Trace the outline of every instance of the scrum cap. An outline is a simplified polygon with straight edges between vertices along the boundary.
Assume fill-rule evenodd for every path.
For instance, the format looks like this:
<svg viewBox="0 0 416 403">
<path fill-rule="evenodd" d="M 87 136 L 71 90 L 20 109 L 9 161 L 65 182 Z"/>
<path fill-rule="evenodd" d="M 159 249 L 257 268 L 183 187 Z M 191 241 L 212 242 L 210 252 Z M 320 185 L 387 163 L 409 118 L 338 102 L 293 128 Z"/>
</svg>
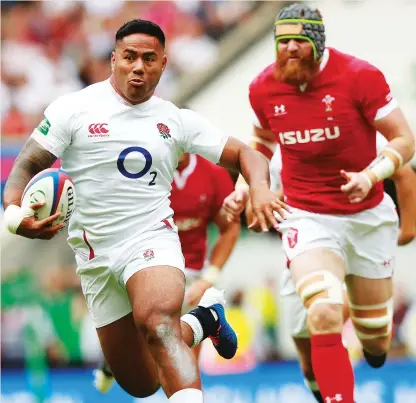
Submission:
<svg viewBox="0 0 416 403">
<path fill-rule="evenodd" d="M 277 46 L 278 41 L 284 39 L 301 39 L 309 41 L 313 48 L 315 60 L 319 60 L 322 58 L 325 48 L 325 42 L 326 38 L 325 33 L 325 29 L 322 17 L 319 11 L 302 4 L 293 4 L 282 9 L 276 19 L 275 24 L 275 32 L 274 32 L 276 44 Z"/>
</svg>

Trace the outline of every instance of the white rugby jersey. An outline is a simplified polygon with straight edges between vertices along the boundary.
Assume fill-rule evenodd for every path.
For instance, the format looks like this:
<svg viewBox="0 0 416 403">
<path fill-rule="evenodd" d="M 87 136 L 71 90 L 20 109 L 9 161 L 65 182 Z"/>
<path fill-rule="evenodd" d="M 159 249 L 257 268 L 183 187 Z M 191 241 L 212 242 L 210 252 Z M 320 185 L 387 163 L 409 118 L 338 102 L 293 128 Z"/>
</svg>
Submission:
<svg viewBox="0 0 416 403">
<path fill-rule="evenodd" d="M 277 143 L 276 147 L 275 152 L 270 162 L 269 168 L 270 172 L 270 179 L 271 185 L 270 187 L 272 191 L 276 191 L 280 188 L 281 184 L 281 179 L 282 163 L 280 147 Z M 385 148 L 388 143 L 388 141 L 381 133 L 377 132 L 376 139 L 377 155 Z"/>
<path fill-rule="evenodd" d="M 185 152 L 198 154 L 214 163 L 218 162 L 229 137 L 193 111 L 178 108 L 171 103 L 156 97 L 137 105 L 130 105 L 116 92 L 107 80 L 88 87 L 80 91 L 60 97 L 45 110 L 45 118 L 32 134 L 32 138 L 54 155 L 61 158 L 62 168 L 73 178 L 77 195 L 77 206 L 69 224 L 69 245 L 84 259 L 98 256 L 148 230 L 164 226 L 163 220 L 169 220 L 173 215 L 169 199 L 173 174 L 177 166 L 179 157 Z"/>
</svg>

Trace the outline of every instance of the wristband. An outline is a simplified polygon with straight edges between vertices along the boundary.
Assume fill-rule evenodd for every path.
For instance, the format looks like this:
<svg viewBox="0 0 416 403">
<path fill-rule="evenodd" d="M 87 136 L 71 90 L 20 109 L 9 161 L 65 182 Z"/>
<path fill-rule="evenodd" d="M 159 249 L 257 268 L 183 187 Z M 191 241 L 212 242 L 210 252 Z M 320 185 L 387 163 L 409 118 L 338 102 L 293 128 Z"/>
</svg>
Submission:
<svg viewBox="0 0 416 403">
<path fill-rule="evenodd" d="M 222 270 L 213 265 L 210 265 L 210 266 L 203 270 L 202 277 L 200 278 L 206 281 L 207 281 L 213 285 L 216 283 L 220 275 L 221 271 Z"/>
<path fill-rule="evenodd" d="M 396 150 L 390 147 L 386 147 L 376 159 L 368 166 L 364 172 L 369 180 L 370 180 L 372 185 L 393 175 L 395 171 L 403 165 L 403 158 L 400 153 Z"/>
<path fill-rule="evenodd" d="M 13 234 L 15 234 L 23 219 L 29 217 L 34 216 L 35 212 L 32 208 L 28 207 L 20 207 L 16 205 L 10 204 L 4 212 L 4 218 L 3 216 L 4 223 L 7 229 Z"/>
</svg>

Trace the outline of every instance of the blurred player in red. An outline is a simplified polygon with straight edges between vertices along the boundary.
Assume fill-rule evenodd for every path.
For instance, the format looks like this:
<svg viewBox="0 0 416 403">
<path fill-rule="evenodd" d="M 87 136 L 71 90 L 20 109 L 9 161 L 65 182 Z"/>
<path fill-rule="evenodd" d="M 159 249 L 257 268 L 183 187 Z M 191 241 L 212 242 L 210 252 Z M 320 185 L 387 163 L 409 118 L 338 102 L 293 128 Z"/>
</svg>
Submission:
<svg viewBox="0 0 416 403">
<path fill-rule="evenodd" d="M 374 368 L 384 364 L 391 340 L 393 307 L 392 292 L 392 277 L 398 234 L 398 218 L 392 200 L 384 194 L 382 181 L 391 176 L 412 157 L 414 150 L 413 135 L 382 73 L 367 62 L 325 46 L 325 30 L 320 12 L 305 5 L 295 4 L 282 9 L 275 22 L 276 61 L 259 74 L 250 86 L 250 102 L 256 117 L 254 143 L 271 159 L 276 141 L 280 144 L 282 156 L 282 182 L 286 201 L 293 211 L 280 225 L 284 250 L 287 255 L 294 285 L 308 312 L 307 323 L 311 338 L 313 371 L 323 402 L 353 403 L 354 379 L 352 367 L 341 340 L 343 295 L 343 280 L 347 285 L 351 318 L 363 347 L 366 360 Z M 225 205 L 232 215 L 248 200 L 247 188 L 241 185 Z M 377 157 L 376 151 L 376 134 L 378 130 L 389 142 Z M 255 229 L 258 225 L 255 219 L 249 227 Z"/>
<path fill-rule="evenodd" d="M 236 221 L 231 222 L 227 220 L 225 212 L 222 208 L 224 199 L 233 191 L 234 185 L 229 173 L 223 168 L 213 164 L 199 156 L 187 153 L 181 157 L 173 181 L 171 195 L 171 206 L 174 211 L 174 220 L 178 230 L 183 253 L 185 260 L 185 272 L 188 288 L 185 294 L 185 304 L 191 307 L 196 306 L 205 291 L 216 283 L 222 268 L 229 257 L 239 236 L 240 230 L 240 223 Z M 215 223 L 219 231 L 219 236 L 209 257 L 207 255 L 208 227 L 209 223 Z"/>
<path fill-rule="evenodd" d="M 304 375 L 305 383 L 320 403 L 324 402 L 320 393 L 313 371 L 311 357 L 311 346 L 310 335 L 307 323 L 308 313 L 296 291 L 294 284 L 293 284 L 290 270 L 286 268 L 283 272 L 280 280 L 281 312 L 281 316 L 287 324 L 296 347 L 299 358 L 301 368 Z M 405 245 L 411 242 L 415 238 L 416 226 L 416 175 L 408 163 L 406 165 L 397 170 L 392 177 L 397 193 L 397 205 L 400 216 L 400 226 L 399 235 L 397 240 L 399 245 Z M 281 186 L 281 173 L 282 167 L 280 147 L 277 145 L 274 155 L 270 162 L 271 190 L 280 192 L 283 195 L 283 190 Z M 377 135 L 377 149 L 380 153 L 387 144 L 387 140 L 379 133 Z M 349 315 L 348 297 L 344 293 L 344 303 L 343 308 L 344 322 L 348 319 Z M 245 211 L 247 222 L 252 222 L 253 218 L 253 214 L 248 204 Z"/>
<path fill-rule="evenodd" d="M 235 245 L 240 233 L 240 220 L 227 221 L 225 210 L 221 208 L 224 200 L 234 189 L 234 184 L 227 170 L 197 155 L 187 153 L 180 157 L 178 166 L 173 176 L 172 189 L 170 199 L 172 208 L 174 212 L 174 221 L 177 226 L 183 254 L 185 259 L 185 273 L 187 284 L 184 303 L 182 311 L 186 312 L 193 308 L 195 308 L 206 290 L 214 286 L 221 272 Z M 105 362 L 102 367 L 94 372 L 94 385 L 101 393 L 106 393 L 114 381 L 111 371 Z M 220 232 L 209 258 L 207 257 L 208 227 L 210 223 L 214 223 Z M 200 351 L 200 345 L 194 347 L 192 351 L 198 359 Z"/>
</svg>

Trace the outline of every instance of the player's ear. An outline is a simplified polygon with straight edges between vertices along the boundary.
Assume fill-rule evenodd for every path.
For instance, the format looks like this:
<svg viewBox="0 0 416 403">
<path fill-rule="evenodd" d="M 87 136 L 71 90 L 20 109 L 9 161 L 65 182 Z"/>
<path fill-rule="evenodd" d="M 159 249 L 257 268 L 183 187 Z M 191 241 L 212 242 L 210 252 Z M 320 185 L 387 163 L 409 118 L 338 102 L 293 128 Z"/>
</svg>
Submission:
<svg viewBox="0 0 416 403">
<path fill-rule="evenodd" d="M 112 74 L 114 72 L 115 58 L 115 50 L 113 50 L 111 56 L 111 70 Z"/>
<path fill-rule="evenodd" d="M 168 56 L 164 55 L 162 61 L 162 71 L 164 71 L 166 67 L 167 63 L 167 57 Z"/>
</svg>

